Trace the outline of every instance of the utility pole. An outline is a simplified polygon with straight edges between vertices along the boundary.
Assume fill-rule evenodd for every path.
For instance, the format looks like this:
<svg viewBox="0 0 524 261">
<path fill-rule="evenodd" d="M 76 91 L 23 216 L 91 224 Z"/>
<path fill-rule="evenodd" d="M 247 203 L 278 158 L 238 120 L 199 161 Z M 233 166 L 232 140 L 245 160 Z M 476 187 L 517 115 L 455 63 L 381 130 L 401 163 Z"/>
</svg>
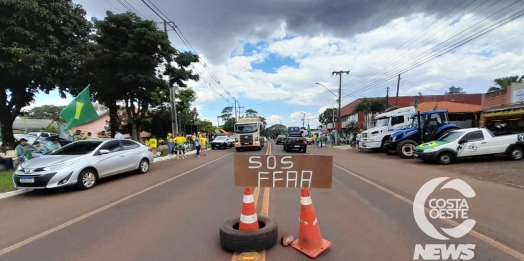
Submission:
<svg viewBox="0 0 524 261">
<path fill-rule="evenodd" d="M 238 101 L 234 100 L 234 107 L 235 117 L 235 121 L 238 121 L 237 110 L 237 105 L 236 107 L 237 102 Z"/>
<path fill-rule="evenodd" d="M 400 80 L 400 73 L 398 76 L 397 86 L 396 99 L 395 106 L 398 106 L 399 88 Z"/>
<path fill-rule="evenodd" d="M 387 91 L 386 98 L 385 107 L 387 110 L 389 103 L 389 87 L 387 87 Z"/>
<path fill-rule="evenodd" d="M 243 110 L 245 107 L 246 106 L 239 106 L 239 117 L 245 116 Z"/>
<path fill-rule="evenodd" d="M 221 126 L 220 125 L 219 122 L 220 116 L 217 116 L 217 127 Z"/>
<path fill-rule="evenodd" d="M 305 112 L 301 112 L 303 115 L 303 120 L 302 118 L 303 126 L 304 128 L 305 126 L 305 121 L 306 113 Z"/>
<path fill-rule="evenodd" d="M 171 84 L 171 76 L 169 76 L 169 91 L 171 107 L 171 126 L 173 135 L 177 136 L 178 130 L 177 112 L 176 109 L 176 100 L 175 89 Z M 164 31 L 167 37 L 168 37 L 167 22 L 166 20 L 163 21 L 164 27 Z"/>
<path fill-rule="evenodd" d="M 335 121 L 334 117 L 335 113 L 335 107 L 332 107 L 332 117 L 333 129 L 335 129 Z"/>
<path fill-rule="evenodd" d="M 347 76 L 349 74 L 350 70 L 346 71 L 334 71 L 333 70 L 332 75 L 339 75 L 339 85 L 338 104 L 338 111 L 337 115 L 338 121 L 336 142 L 337 146 L 339 144 L 339 140 L 341 129 L 341 124 L 340 119 L 341 115 L 341 87 L 342 75 L 344 72 Z"/>
</svg>

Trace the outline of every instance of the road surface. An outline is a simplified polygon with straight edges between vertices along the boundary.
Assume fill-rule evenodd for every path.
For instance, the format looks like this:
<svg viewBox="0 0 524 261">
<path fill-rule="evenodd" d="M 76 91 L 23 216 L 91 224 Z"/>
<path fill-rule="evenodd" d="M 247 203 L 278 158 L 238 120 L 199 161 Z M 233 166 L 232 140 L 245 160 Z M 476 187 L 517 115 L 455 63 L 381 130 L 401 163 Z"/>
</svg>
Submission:
<svg viewBox="0 0 524 261">
<path fill-rule="evenodd" d="M 94 189 L 83 191 L 64 189 L 52 191 L 35 191 L 0 200 L 0 260 L 232 260 L 236 260 L 235 254 L 221 249 L 219 239 L 219 229 L 225 220 L 239 216 L 242 203 L 243 188 L 233 186 L 233 149 L 211 151 L 204 157 L 190 156 L 184 160 L 171 160 L 152 165 L 149 173 L 144 175 L 128 174 L 104 180 Z M 333 189 L 310 189 L 312 200 L 323 237 L 332 242 L 332 247 L 316 259 L 325 260 L 412 260 L 416 244 L 439 244 L 443 242 L 430 238 L 416 224 L 411 203 L 422 185 L 433 178 L 458 176 L 439 170 L 438 165 L 418 164 L 405 164 L 397 157 L 385 158 L 369 153 L 309 146 L 308 153 L 334 156 Z M 475 244 L 475 260 L 524 260 L 524 190 L 460 177 L 475 190 L 477 196 L 467 201 L 470 209 L 469 217 L 477 222 L 474 231 L 459 239 L 449 240 L 448 244 Z M 300 189 L 255 189 L 258 215 L 269 215 L 279 223 L 279 236 L 291 234 L 297 237 L 299 223 Z M 261 253 L 264 260 L 311 260 L 292 248 L 277 245 Z M 461 197 L 456 191 L 443 190 L 435 193 L 445 198 Z M 447 228 L 454 227 L 453 221 L 437 220 L 432 224 Z M 287 154 L 280 146 L 273 143 L 271 154 Z M 238 152 L 261 155 L 266 153 L 265 149 L 260 151 Z"/>
</svg>

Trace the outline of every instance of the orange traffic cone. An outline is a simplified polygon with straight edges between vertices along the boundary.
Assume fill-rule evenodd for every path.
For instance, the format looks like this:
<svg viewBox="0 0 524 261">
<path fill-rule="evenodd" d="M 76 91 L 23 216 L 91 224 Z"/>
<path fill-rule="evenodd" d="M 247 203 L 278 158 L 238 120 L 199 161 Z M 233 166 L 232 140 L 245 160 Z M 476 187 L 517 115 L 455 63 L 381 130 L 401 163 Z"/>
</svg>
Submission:
<svg viewBox="0 0 524 261">
<path fill-rule="evenodd" d="M 246 186 L 244 190 L 243 202 L 240 219 L 239 226 L 239 231 L 247 231 L 258 230 L 259 226 L 257 218 L 256 210 L 254 202 L 252 187 Z"/>
<path fill-rule="evenodd" d="M 308 188 L 303 188 L 301 194 L 301 205 L 300 216 L 299 235 L 297 239 L 291 242 L 290 246 L 301 252 L 307 256 L 311 258 L 316 258 L 320 254 L 326 250 L 331 246 L 331 242 L 328 241 L 322 238 L 320 230 L 314 209 L 312 203 L 309 192 Z"/>
</svg>

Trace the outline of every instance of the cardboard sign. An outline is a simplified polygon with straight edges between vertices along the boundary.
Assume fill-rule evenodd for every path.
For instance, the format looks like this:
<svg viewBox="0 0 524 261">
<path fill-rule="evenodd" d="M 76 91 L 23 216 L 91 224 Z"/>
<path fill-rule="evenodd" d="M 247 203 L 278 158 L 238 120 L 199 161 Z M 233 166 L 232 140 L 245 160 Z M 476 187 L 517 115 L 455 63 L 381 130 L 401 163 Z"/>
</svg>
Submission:
<svg viewBox="0 0 524 261">
<path fill-rule="evenodd" d="M 332 188 L 332 183 L 333 161 L 333 156 L 317 155 L 252 155 L 234 154 L 234 177 L 236 186 L 271 187 L 296 188 Z"/>
</svg>

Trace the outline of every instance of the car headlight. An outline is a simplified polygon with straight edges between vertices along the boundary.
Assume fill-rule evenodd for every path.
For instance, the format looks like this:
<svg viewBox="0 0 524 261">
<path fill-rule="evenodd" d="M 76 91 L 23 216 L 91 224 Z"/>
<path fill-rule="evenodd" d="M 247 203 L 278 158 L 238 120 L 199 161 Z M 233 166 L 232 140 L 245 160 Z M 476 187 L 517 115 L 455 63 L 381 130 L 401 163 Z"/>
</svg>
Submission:
<svg viewBox="0 0 524 261">
<path fill-rule="evenodd" d="M 54 171 L 63 169 L 68 167 L 78 162 L 80 160 L 75 160 L 77 161 L 72 161 L 55 165 L 43 168 L 44 171 Z"/>
<path fill-rule="evenodd" d="M 434 148 L 429 148 L 431 149 L 427 149 L 423 151 L 423 153 L 427 153 L 434 152 L 437 150 Z"/>
<path fill-rule="evenodd" d="M 17 170 L 21 170 L 19 171 L 23 170 L 23 169 L 22 165 L 19 165 L 17 169 Z"/>
</svg>

